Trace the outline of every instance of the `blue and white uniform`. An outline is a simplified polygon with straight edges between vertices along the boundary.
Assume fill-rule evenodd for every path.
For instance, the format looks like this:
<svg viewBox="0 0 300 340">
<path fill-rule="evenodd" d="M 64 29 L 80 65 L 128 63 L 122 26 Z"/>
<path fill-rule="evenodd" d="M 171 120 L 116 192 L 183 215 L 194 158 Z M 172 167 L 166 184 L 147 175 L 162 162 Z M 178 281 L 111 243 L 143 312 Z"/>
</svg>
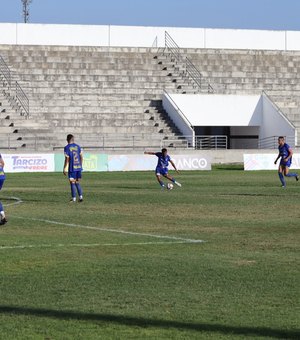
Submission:
<svg viewBox="0 0 300 340">
<path fill-rule="evenodd" d="M 289 152 L 290 146 L 286 143 L 285 142 L 283 146 L 280 146 L 279 144 L 278 148 L 281 159 L 280 161 L 280 165 L 288 167 L 290 167 L 292 163 L 292 156 L 287 162 L 283 160 L 289 156 Z"/>
<path fill-rule="evenodd" d="M 158 157 L 158 161 L 157 166 L 155 171 L 156 173 L 156 175 L 164 175 L 168 174 L 168 166 L 171 159 L 169 155 L 164 156 L 162 152 L 158 152 L 154 154 Z"/>
<path fill-rule="evenodd" d="M 69 162 L 68 175 L 69 179 L 72 179 L 76 180 L 81 178 L 82 166 L 81 161 L 81 157 L 80 157 L 82 153 L 81 148 L 78 144 L 73 143 L 65 146 L 64 151 L 65 157 L 69 158 Z"/>
</svg>

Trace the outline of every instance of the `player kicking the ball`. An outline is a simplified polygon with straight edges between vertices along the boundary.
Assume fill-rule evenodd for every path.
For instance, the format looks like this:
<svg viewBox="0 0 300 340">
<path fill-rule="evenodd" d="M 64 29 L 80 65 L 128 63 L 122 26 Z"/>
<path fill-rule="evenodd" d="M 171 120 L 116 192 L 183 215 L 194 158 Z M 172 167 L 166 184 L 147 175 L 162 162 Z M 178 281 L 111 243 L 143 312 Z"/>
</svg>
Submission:
<svg viewBox="0 0 300 340">
<path fill-rule="evenodd" d="M 165 184 L 162 180 L 162 176 L 166 178 L 172 182 L 180 187 L 181 187 L 181 184 L 175 180 L 175 178 L 168 174 L 168 169 L 169 161 L 177 173 L 179 173 L 174 163 L 171 159 L 167 152 L 167 149 L 163 148 L 160 152 L 155 152 L 157 153 L 151 152 L 146 152 L 145 150 L 144 154 L 153 155 L 157 156 L 158 157 L 158 161 L 157 166 L 155 171 L 157 180 L 162 188 L 165 188 Z"/>
<path fill-rule="evenodd" d="M 279 152 L 278 156 L 275 161 L 274 164 L 276 164 L 279 158 L 281 158 L 278 170 L 278 174 L 283 188 L 285 188 L 286 184 L 284 177 L 284 176 L 289 177 L 295 177 L 297 182 L 299 179 L 299 177 L 297 173 L 289 173 L 289 167 L 291 166 L 292 162 L 292 158 L 293 152 L 289 145 L 285 142 L 284 136 L 280 136 L 278 139 L 278 148 Z"/>
<path fill-rule="evenodd" d="M 72 197 L 71 202 L 76 202 L 76 190 L 79 196 L 79 202 L 83 201 L 82 189 L 80 183 L 83 159 L 81 148 L 79 145 L 74 143 L 74 136 L 70 134 L 67 137 L 68 146 L 67 144 L 64 149 L 65 159 L 64 165 L 63 174 L 66 175 L 68 170 L 68 177 L 70 182 L 71 190 L 71 195 Z"/>
</svg>

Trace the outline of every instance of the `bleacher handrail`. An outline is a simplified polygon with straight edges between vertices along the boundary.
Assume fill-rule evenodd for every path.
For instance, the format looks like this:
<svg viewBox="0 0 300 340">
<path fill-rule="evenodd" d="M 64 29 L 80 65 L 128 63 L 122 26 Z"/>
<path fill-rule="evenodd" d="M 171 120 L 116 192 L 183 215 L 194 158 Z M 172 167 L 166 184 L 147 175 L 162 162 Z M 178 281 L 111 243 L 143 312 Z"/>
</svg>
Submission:
<svg viewBox="0 0 300 340">
<path fill-rule="evenodd" d="M 196 135 L 195 138 L 195 148 L 198 149 L 223 149 L 227 149 L 228 147 L 228 139 L 227 135 Z"/>
<path fill-rule="evenodd" d="M 1 74 L 5 79 L 7 83 L 8 88 L 10 89 L 11 87 L 11 72 L 8 66 L 2 56 L 0 54 L 0 72 Z"/>
<path fill-rule="evenodd" d="M 168 99 L 168 100 L 172 102 L 172 103 L 175 108 L 186 121 L 190 126 L 191 127 L 193 126 L 189 120 L 182 111 L 176 103 L 165 89 L 164 88 L 164 93 Z"/>
<path fill-rule="evenodd" d="M 178 62 L 183 61 L 182 54 L 181 56 L 180 48 L 167 31 L 165 31 L 165 48 L 169 48 L 167 49 L 170 51 L 177 61 Z"/>
<path fill-rule="evenodd" d="M 289 124 L 290 125 L 294 128 L 296 128 L 294 124 L 289 120 L 279 107 L 275 102 L 274 104 L 274 102 L 266 92 L 265 90 L 262 90 L 262 94 L 268 99 L 271 104 L 276 110 Z"/>
<path fill-rule="evenodd" d="M 278 136 L 267 136 L 269 137 L 262 138 L 258 140 L 258 149 L 278 149 Z M 294 136 L 282 136 L 286 139 L 285 140 L 291 147 L 295 147 L 295 140 Z"/>
<path fill-rule="evenodd" d="M 184 67 L 186 72 L 199 88 L 201 90 L 203 90 L 203 75 L 190 59 L 182 54 L 180 47 L 177 44 L 167 31 L 165 31 L 165 49 L 168 49 L 171 53 L 178 63 L 182 63 Z M 214 91 L 212 86 L 208 83 L 207 89 L 208 93 L 213 93 Z"/>
<path fill-rule="evenodd" d="M 29 116 L 29 100 L 27 96 L 17 81 L 16 80 L 15 86 L 16 84 L 16 99 L 23 109 L 25 114 L 25 116 Z"/>
<path fill-rule="evenodd" d="M 158 36 L 156 36 L 152 44 L 152 48 L 157 48 L 158 46 Z"/>
<path fill-rule="evenodd" d="M 12 81 L 12 75 L 10 70 L 8 66 L 2 56 L 0 54 L 0 73 L 4 78 L 6 82 L 8 90 L 6 94 L 8 96 L 22 108 L 24 112 L 24 115 L 28 117 L 29 115 L 29 100 L 26 94 L 20 85 L 16 80 L 14 84 Z M 5 87 L 5 82 L 4 85 Z M 22 116 L 22 111 L 21 114 Z"/>
<path fill-rule="evenodd" d="M 83 149 L 118 150 L 141 150 L 149 148 L 160 148 L 164 147 L 172 149 L 207 149 L 205 150 L 214 149 L 227 149 L 227 135 L 217 135 L 213 136 L 207 135 L 203 135 L 195 136 L 196 144 L 194 148 L 189 141 L 190 136 L 180 136 L 169 139 L 162 138 L 157 140 L 156 142 L 152 140 L 149 144 L 144 134 L 137 134 L 133 135 L 130 135 L 118 137 L 119 136 L 99 136 L 97 146 L 94 142 L 94 137 L 91 137 L 91 144 L 85 136 L 85 141 L 81 141 L 79 135 L 77 140 Z M 64 146 L 54 146 L 52 150 L 58 150 L 63 149 Z"/>
</svg>

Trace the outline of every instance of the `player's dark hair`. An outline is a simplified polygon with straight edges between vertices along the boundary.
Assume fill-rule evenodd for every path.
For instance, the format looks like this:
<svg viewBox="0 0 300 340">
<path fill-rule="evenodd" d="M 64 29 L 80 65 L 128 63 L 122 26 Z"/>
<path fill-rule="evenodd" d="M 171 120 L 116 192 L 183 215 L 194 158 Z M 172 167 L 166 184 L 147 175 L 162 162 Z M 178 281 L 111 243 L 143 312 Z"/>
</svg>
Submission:
<svg viewBox="0 0 300 340">
<path fill-rule="evenodd" d="M 160 151 L 163 153 L 167 152 L 167 150 L 168 149 L 164 148 Z"/>
<path fill-rule="evenodd" d="M 67 137 L 67 141 L 69 144 L 72 139 L 73 138 L 75 137 L 71 134 L 68 134 Z"/>
<path fill-rule="evenodd" d="M 279 136 L 278 139 L 284 139 L 284 136 Z"/>
</svg>

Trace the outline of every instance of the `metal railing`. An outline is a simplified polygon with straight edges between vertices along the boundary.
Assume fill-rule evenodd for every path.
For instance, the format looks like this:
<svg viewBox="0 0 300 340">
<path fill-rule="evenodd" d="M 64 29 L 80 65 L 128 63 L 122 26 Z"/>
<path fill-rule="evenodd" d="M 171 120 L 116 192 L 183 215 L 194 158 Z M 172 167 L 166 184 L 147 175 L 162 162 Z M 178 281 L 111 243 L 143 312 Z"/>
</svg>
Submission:
<svg viewBox="0 0 300 340">
<path fill-rule="evenodd" d="M 160 149 L 165 147 L 169 149 L 178 149 L 183 150 L 200 149 L 204 150 L 213 149 L 227 149 L 227 136 L 195 136 L 195 147 L 191 146 L 190 140 L 191 136 L 181 136 L 169 138 L 163 138 L 155 140 L 145 136 L 147 135 L 133 135 L 131 136 L 124 136 L 120 137 L 116 136 L 112 137 L 100 136 L 98 138 L 86 137 L 82 137 L 78 136 L 77 141 L 85 150 L 91 150 L 95 149 L 102 150 L 142 150 L 151 148 L 154 149 Z M 59 150 L 63 149 L 63 145 L 58 145 L 53 147 L 53 150 Z"/>
<path fill-rule="evenodd" d="M 271 136 L 261 139 L 258 140 L 258 149 L 278 149 L 278 136 Z M 286 143 L 288 143 L 293 149 L 295 146 L 295 137 L 293 136 L 282 136 L 286 138 L 285 139 Z"/>
<path fill-rule="evenodd" d="M 16 80 L 15 86 L 16 84 L 16 99 L 20 105 L 21 107 L 24 111 L 25 116 L 29 116 L 29 100 L 27 96 L 17 81 Z"/>
<path fill-rule="evenodd" d="M 17 148 L 14 144 L 12 140 L 12 135 L 7 133 L 8 134 L 1 134 L 0 141 L 0 149 L 16 150 Z"/>
<path fill-rule="evenodd" d="M 201 73 L 191 60 L 187 57 L 182 55 L 180 48 L 167 31 L 165 31 L 165 45 L 164 54 L 166 50 L 170 52 L 170 54 L 174 57 L 176 62 L 182 64 L 185 70 L 186 76 L 190 77 L 198 87 L 200 90 L 204 90 L 203 89 L 209 93 L 213 93 L 214 91 L 212 86 L 208 83 L 207 82 L 207 87 L 205 84 L 203 75 Z"/>
<path fill-rule="evenodd" d="M 29 116 L 29 99 L 20 85 L 17 81 L 13 82 L 12 79 L 12 75 L 10 70 L 8 66 L 4 60 L 2 56 L 0 56 L 0 74 L 3 78 L 3 84 L 4 88 L 6 86 L 8 91 L 4 90 L 5 94 L 9 99 L 9 100 L 14 102 L 14 104 L 10 104 L 15 108 L 15 104 L 16 104 L 20 107 L 21 111 L 21 115 Z"/>
<path fill-rule="evenodd" d="M 199 136 L 195 136 L 195 149 L 201 149 L 199 150 L 208 149 L 227 149 L 228 145 L 228 139 L 226 135 L 217 135 L 213 136 L 201 135 L 197 135 Z"/>
<path fill-rule="evenodd" d="M 119 136 L 78 136 L 77 141 L 85 150 L 135 150 L 140 151 L 146 149 L 160 149 L 164 147 L 175 150 L 224 150 L 228 149 L 229 141 L 227 135 L 196 135 L 194 138 L 194 147 L 190 141 L 191 136 L 182 136 L 167 138 L 162 137 L 155 140 L 145 134 L 135 134 L 137 135 Z M 262 139 L 244 142 L 242 147 L 238 147 L 238 149 L 268 149 L 277 150 L 278 146 L 278 136 L 271 136 Z M 0 149 L 16 149 L 23 148 L 24 140 L 20 142 L 17 137 L 7 133 L 0 136 Z M 26 149 L 29 150 L 39 151 L 39 145 L 44 141 L 40 141 L 40 137 L 35 135 L 36 136 L 26 137 Z M 287 143 L 293 148 L 295 147 L 293 140 L 294 136 L 284 136 Z M 50 148 L 54 150 L 61 150 L 64 148 L 64 144 L 58 144 Z M 50 140 L 49 144 L 53 145 Z"/>
<path fill-rule="evenodd" d="M 11 72 L 9 68 L 2 57 L 1 55 L 0 58 L 0 74 L 2 75 L 6 82 L 9 89 L 11 86 Z"/>
<path fill-rule="evenodd" d="M 158 46 L 158 37 L 156 36 L 152 44 L 152 48 L 157 48 Z"/>
<path fill-rule="evenodd" d="M 172 38 L 166 30 L 165 32 L 165 48 L 167 48 L 175 58 L 177 62 L 183 62 L 184 60 L 183 56 L 181 54 L 180 48 Z"/>
</svg>

